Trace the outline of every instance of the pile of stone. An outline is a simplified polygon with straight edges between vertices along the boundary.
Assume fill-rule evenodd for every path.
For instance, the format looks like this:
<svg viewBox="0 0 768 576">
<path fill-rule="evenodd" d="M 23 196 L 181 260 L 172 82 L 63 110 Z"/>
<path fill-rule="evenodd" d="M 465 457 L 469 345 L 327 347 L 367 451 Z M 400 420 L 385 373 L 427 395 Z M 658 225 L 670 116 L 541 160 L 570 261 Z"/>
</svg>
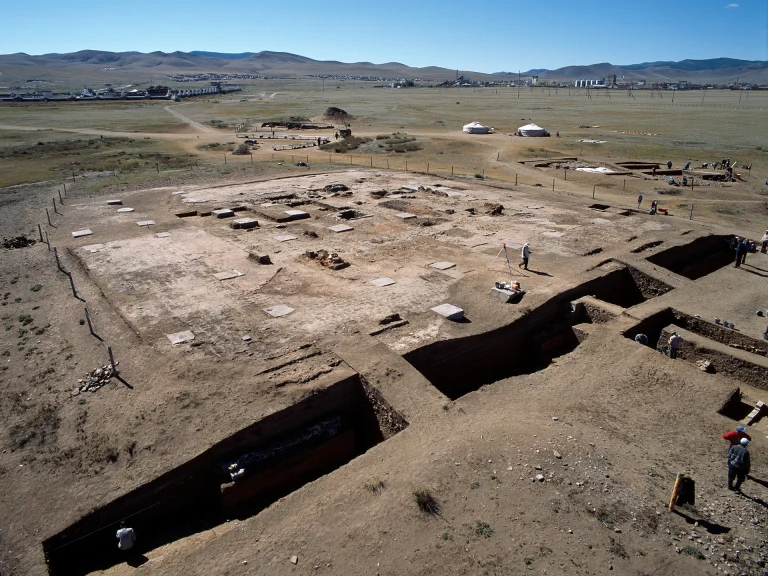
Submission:
<svg viewBox="0 0 768 576">
<path fill-rule="evenodd" d="M 486 214 L 494 216 L 501 215 L 503 214 L 504 206 L 500 204 L 489 203 L 485 203 L 484 208 Z"/>
<path fill-rule="evenodd" d="M 306 257 L 315 260 L 320 263 L 320 264 L 333 270 L 337 270 L 345 268 L 349 266 L 349 263 L 340 258 L 337 253 L 330 253 L 323 249 L 315 251 L 310 250 L 305 253 Z"/>
<path fill-rule="evenodd" d="M 12 238 L 3 238 L 3 247 L 6 249 L 16 249 L 31 246 L 37 242 L 34 239 L 28 238 L 22 235 Z"/>
<path fill-rule="evenodd" d="M 329 184 L 324 187 L 323 190 L 328 193 L 336 193 L 348 191 L 350 189 L 346 185 L 340 184 Z"/>
<path fill-rule="evenodd" d="M 76 396 L 87 391 L 95 392 L 110 382 L 112 377 L 116 374 L 112 367 L 109 365 L 105 365 L 86 374 L 84 378 L 78 379 L 78 388 L 74 389 L 71 395 Z"/>
</svg>

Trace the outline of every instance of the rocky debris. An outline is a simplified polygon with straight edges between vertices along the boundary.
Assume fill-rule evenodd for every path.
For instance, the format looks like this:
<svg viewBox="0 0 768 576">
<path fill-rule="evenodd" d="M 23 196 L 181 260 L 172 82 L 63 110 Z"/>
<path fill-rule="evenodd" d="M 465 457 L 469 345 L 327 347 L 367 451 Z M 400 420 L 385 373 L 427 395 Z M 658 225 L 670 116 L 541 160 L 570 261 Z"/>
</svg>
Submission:
<svg viewBox="0 0 768 576">
<path fill-rule="evenodd" d="M 388 192 L 387 190 L 383 189 L 380 190 L 372 191 L 371 190 L 370 195 L 373 197 L 378 199 L 387 196 Z"/>
<path fill-rule="evenodd" d="M 747 419 L 747 425 L 752 425 L 763 416 L 766 412 L 766 404 L 762 401 L 758 401 L 754 409 L 748 414 Z"/>
<path fill-rule="evenodd" d="M 503 214 L 504 206 L 500 204 L 489 203 L 485 203 L 484 207 L 486 215 L 497 216 Z"/>
<path fill-rule="evenodd" d="M 306 230 L 302 233 L 306 236 L 312 238 L 317 238 L 319 237 L 317 233 L 311 230 Z"/>
<path fill-rule="evenodd" d="M 714 368 L 709 360 L 700 360 L 696 362 L 696 364 L 702 372 L 714 373 Z"/>
<path fill-rule="evenodd" d="M 308 165 L 306 162 L 300 161 L 302 162 L 297 162 L 295 165 L 298 167 L 308 167 Z"/>
<path fill-rule="evenodd" d="M 325 192 L 332 193 L 344 192 L 349 191 L 349 187 L 345 185 L 336 183 L 337 184 L 330 184 L 326 185 L 323 189 Z"/>
<path fill-rule="evenodd" d="M 239 145 L 230 153 L 233 155 L 247 155 L 251 154 L 249 147 L 245 144 L 244 143 Z"/>
<path fill-rule="evenodd" d="M 543 482 L 545 478 L 544 475 L 540 474 L 538 474 L 535 476 L 535 480 L 539 482 Z"/>
<path fill-rule="evenodd" d="M 21 248 L 31 246 L 35 244 L 36 240 L 21 235 L 16 237 L 10 238 L 3 238 L 3 247 L 8 250 Z"/>
<path fill-rule="evenodd" d="M 312 259 L 318 262 L 322 265 L 333 270 L 337 270 L 345 268 L 349 266 L 349 263 L 344 261 L 337 253 L 329 253 L 327 250 L 322 249 L 315 251 L 309 250 L 304 254 L 307 258 Z"/>
<path fill-rule="evenodd" d="M 102 387 L 110 382 L 112 378 L 116 373 L 110 365 L 105 365 L 86 374 L 83 378 L 78 380 L 78 388 L 72 391 L 71 395 L 75 396 L 80 394 L 82 392 L 95 392 Z"/>
<path fill-rule="evenodd" d="M 295 555 L 290 557 L 290 562 L 295 565 L 298 563 L 298 556 Z"/>
<path fill-rule="evenodd" d="M 253 253 L 249 253 L 248 256 L 249 259 L 256 260 L 260 264 L 265 265 L 272 264 L 271 260 L 269 255 L 260 255 Z"/>
</svg>

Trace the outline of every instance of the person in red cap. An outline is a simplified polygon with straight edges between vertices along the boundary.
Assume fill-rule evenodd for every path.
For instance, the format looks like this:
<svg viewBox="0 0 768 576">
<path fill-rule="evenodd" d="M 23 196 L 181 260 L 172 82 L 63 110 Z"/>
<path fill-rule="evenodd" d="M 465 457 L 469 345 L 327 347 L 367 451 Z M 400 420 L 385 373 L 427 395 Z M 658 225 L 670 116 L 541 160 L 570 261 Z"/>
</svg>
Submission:
<svg viewBox="0 0 768 576">
<path fill-rule="evenodd" d="M 729 441 L 731 446 L 739 445 L 741 438 L 745 438 L 751 442 L 751 436 L 747 432 L 745 426 L 737 426 L 736 429 L 726 433 L 722 435 L 723 439 L 724 439 Z"/>
</svg>

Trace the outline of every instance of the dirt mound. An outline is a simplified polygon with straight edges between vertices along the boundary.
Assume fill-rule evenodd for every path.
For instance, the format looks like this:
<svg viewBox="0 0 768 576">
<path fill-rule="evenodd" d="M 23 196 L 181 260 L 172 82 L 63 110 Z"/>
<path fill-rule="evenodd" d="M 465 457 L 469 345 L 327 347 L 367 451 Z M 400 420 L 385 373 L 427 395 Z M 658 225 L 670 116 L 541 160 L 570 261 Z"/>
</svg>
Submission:
<svg viewBox="0 0 768 576">
<path fill-rule="evenodd" d="M 342 122 L 348 120 L 354 119 L 355 118 L 344 110 L 334 106 L 326 108 L 324 115 L 326 119 Z"/>
<path fill-rule="evenodd" d="M 8 250 L 26 247 L 34 245 L 36 242 L 34 239 L 28 238 L 22 235 L 12 238 L 3 238 L 3 247 Z"/>
</svg>

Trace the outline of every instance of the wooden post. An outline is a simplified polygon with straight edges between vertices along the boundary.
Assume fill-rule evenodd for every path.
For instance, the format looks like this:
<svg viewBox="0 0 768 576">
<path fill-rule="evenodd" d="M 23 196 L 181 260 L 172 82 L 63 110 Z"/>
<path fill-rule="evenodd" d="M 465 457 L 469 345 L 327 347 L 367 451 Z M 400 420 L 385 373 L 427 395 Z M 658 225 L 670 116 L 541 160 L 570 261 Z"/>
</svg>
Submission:
<svg viewBox="0 0 768 576">
<path fill-rule="evenodd" d="M 48 250 L 51 251 L 50 243 L 47 231 L 45 233 L 46 243 L 48 247 Z"/>
<path fill-rule="evenodd" d="M 118 372 L 111 347 L 108 346 L 108 353 L 110 360 L 110 365 L 112 369 L 113 374 L 117 374 Z"/>
<path fill-rule="evenodd" d="M 308 165 L 309 160 L 308 155 L 306 155 L 306 162 Z"/>
<path fill-rule="evenodd" d="M 689 220 L 692 220 L 693 208 L 694 206 L 692 202 L 690 210 Z"/>
<path fill-rule="evenodd" d="M 594 200 L 595 196 L 595 186 L 593 186 L 593 197 L 592 197 Z"/>
<path fill-rule="evenodd" d="M 482 179 L 484 179 L 484 168 L 482 171 Z"/>
<path fill-rule="evenodd" d="M 497 151 L 497 161 L 499 161 L 500 157 L 500 153 L 501 152 Z"/>
<path fill-rule="evenodd" d="M 53 225 L 51 221 L 49 212 L 47 208 L 46 207 L 46 212 L 48 223 L 52 228 L 53 226 Z"/>
<path fill-rule="evenodd" d="M 84 307 L 84 310 L 86 319 L 91 335 L 98 337 L 95 332 L 94 329 L 87 307 Z"/>
<path fill-rule="evenodd" d="M 295 163 L 294 155 L 291 155 L 291 162 L 292 164 Z"/>
<path fill-rule="evenodd" d="M 79 298 L 77 293 L 73 279 L 72 274 L 68 272 L 65 272 L 67 275 L 69 279 L 73 295 L 75 298 Z"/>
<path fill-rule="evenodd" d="M 159 173 L 159 163 L 156 163 L 156 168 L 158 175 Z"/>
<path fill-rule="evenodd" d="M 518 185 L 518 175 L 516 172 L 515 177 L 515 185 Z"/>
<path fill-rule="evenodd" d="M 372 157 L 371 155 L 370 160 L 370 164 L 371 168 L 373 166 Z"/>
<path fill-rule="evenodd" d="M 75 181 L 75 173 L 73 170 L 72 176 L 73 184 Z"/>
<path fill-rule="evenodd" d="M 53 247 L 53 250 L 57 267 L 62 272 L 66 273 L 66 272 L 62 267 L 61 265 L 56 247 Z"/>
<path fill-rule="evenodd" d="M 553 179 L 552 186 L 552 190 L 555 191 L 555 179 Z"/>
<path fill-rule="evenodd" d="M 406 159 L 405 166 L 406 171 L 408 170 L 408 166 L 407 161 Z"/>
<path fill-rule="evenodd" d="M 683 474 L 679 473 L 678 472 L 675 482 L 668 508 L 671 513 L 675 508 L 677 498 L 680 488 L 682 482 Z"/>
<path fill-rule="evenodd" d="M 66 196 L 66 183 L 63 183 L 64 192 L 64 196 Z"/>
<path fill-rule="evenodd" d="M 250 160 L 252 164 L 253 162 L 253 155 L 254 154 L 250 153 Z"/>
<path fill-rule="evenodd" d="M 430 164 L 428 162 L 427 167 L 427 173 L 429 173 Z"/>
<path fill-rule="evenodd" d="M 387 157 L 387 167 L 389 170 L 389 160 Z"/>
<path fill-rule="evenodd" d="M 565 168 L 564 171 L 564 178 L 567 182 L 567 168 Z"/>
<path fill-rule="evenodd" d="M 58 213 L 55 202 L 55 196 L 52 200 L 54 211 L 56 213 Z"/>
<path fill-rule="evenodd" d="M 454 167 L 452 164 L 451 169 L 451 174 L 453 177 L 454 173 Z"/>
<path fill-rule="evenodd" d="M 64 202 L 63 204 L 63 200 L 60 189 L 58 192 L 58 193 L 60 200 L 60 202 L 63 206 Z"/>
<path fill-rule="evenodd" d="M 623 182 L 623 191 L 625 191 L 626 187 L 626 179 L 624 179 Z"/>
<path fill-rule="evenodd" d="M 40 224 L 37 225 L 38 229 L 40 238 L 40 242 L 43 242 L 43 235 L 42 230 Z"/>
<path fill-rule="evenodd" d="M 225 153 L 224 158 L 224 163 L 226 166 L 227 162 L 227 158 Z"/>
<path fill-rule="evenodd" d="M 350 154 L 349 157 L 349 165 L 352 166 L 352 154 Z"/>
</svg>

